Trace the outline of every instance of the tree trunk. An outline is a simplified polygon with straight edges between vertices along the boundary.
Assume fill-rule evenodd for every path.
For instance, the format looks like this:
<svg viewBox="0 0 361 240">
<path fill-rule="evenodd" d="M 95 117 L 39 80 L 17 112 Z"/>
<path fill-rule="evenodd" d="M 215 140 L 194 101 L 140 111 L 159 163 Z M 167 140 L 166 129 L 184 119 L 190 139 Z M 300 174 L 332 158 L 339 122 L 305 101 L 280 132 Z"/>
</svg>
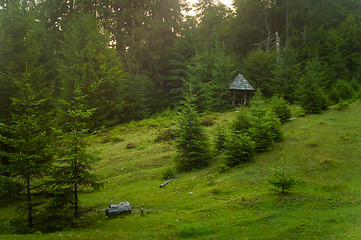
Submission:
<svg viewBox="0 0 361 240">
<path fill-rule="evenodd" d="M 79 217 L 78 210 L 78 194 L 77 187 L 77 183 L 75 183 L 74 186 L 74 217 L 77 218 Z"/>
<path fill-rule="evenodd" d="M 78 179 L 77 175 L 78 177 L 77 159 L 74 159 L 73 165 L 74 167 L 73 171 L 74 175 L 74 218 L 78 218 L 79 217 L 78 208 L 79 203 L 78 198 L 78 188 L 77 183 Z M 78 129 L 76 128 L 75 146 L 74 153 L 75 151 L 75 156 L 77 156 L 78 150 L 78 137 L 77 132 L 78 134 Z M 78 116 L 76 120 L 78 123 Z"/>
<path fill-rule="evenodd" d="M 28 208 L 27 206 L 28 212 L 28 225 L 31 230 L 33 227 L 32 210 L 31 194 L 30 187 L 30 177 L 27 177 L 27 202 Z"/>
</svg>

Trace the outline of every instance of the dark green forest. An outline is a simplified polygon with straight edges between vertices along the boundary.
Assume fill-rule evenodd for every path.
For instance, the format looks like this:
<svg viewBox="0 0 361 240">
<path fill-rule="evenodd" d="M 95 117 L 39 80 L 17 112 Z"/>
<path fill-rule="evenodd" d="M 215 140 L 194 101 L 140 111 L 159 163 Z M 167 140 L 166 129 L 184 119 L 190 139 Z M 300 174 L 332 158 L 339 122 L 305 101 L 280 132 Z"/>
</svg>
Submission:
<svg viewBox="0 0 361 240">
<path fill-rule="evenodd" d="M 234 1 L 233 9 L 215 1 L 203 0 L 193 6 L 197 11 L 197 16 L 188 16 L 184 14 L 188 6 L 177 0 L 151 1 L 62 1 L 58 0 L 40 1 L 20 1 L 2 0 L 0 14 L 1 33 L 0 38 L 0 84 L 0 116 L 3 123 L 10 122 L 14 107 L 12 99 L 19 94 L 18 82 L 25 74 L 34 92 L 34 98 L 46 100 L 42 108 L 59 126 L 66 122 L 57 109 L 62 109 L 60 100 L 72 100 L 76 85 L 84 92 L 86 109 L 96 109 L 88 124 L 91 129 L 144 118 L 168 108 L 177 107 L 184 96 L 193 95 L 199 111 L 223 110 L 229 107 L 230 98 L 227 86 L 238 73 L 242 72 L 255 88 L 261 90 L 264 96 L 282 95 L 290 103 L 298 102 L 309 109 L 307 96 L 315 95 L 327 104 L 337 103 L 340 98 L 348 98 L 352 91 L 357 89 L 360 83 L 360 60 L 361 36 L 360 32 L 361 2 L 354 0 L 314 0 Z M 310 112 L 320 111 L 311 107 Z"/>
<path fill-rule="evenodd" d="M 0 193 L 21 196 L 26 200 L 28 213 L 26 227 L 18 232 L 33 232 L 33 208 L 42 205 L 44 209 L 62 207 L 52 218 L 78 218 L 78 191 L 80 187 L 96 188 L 100 187 L 96 176 L 89 171 L 99 157 L 87 152 L 85 138 L 92 132 L 135 120 L 140 120 L 167 109 L 177 109 L 185 99 L 192 99 L 197 112 L 223 111 L 231 108 L 231 95 L 227 88 L 237 74 L 241 72 L 254 87 L 266 98 L 281 97 L 291 104 L 298 104 L 308 113 L 318 113 L 330 106 L 350 99 L 359 94 L 361 82 L 361 0 L 234 0 L 232 8 L 213 0 L 201 0 L 193 7 L 179 0 L 0 0 Z M 196 16 L 184 14 L 192 7 L 196 10 Z M 53 199 L 44 204 L 43 199 Z M 41 221 L 47 221 L 45 216 Z"/>
</svg>

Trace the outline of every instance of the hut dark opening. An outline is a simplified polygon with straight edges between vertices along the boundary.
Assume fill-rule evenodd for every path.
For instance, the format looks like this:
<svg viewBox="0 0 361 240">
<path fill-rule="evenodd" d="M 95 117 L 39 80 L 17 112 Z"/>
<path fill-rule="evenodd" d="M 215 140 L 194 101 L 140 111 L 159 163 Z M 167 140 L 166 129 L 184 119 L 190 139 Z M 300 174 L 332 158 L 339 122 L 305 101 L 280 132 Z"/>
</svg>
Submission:
<svg viewBox="0 0 361 240">
<path fill-rule="evenodd" d="M 247 105 L 252 97 L 255 90 L 250 83 L 246 80 L 244 76 L 240 73 L 235 78 L 228 88 L 232 93 L 232 105 L 236 105 L 241 104 L 239 105 L 247 106 Z"/>
</svg>

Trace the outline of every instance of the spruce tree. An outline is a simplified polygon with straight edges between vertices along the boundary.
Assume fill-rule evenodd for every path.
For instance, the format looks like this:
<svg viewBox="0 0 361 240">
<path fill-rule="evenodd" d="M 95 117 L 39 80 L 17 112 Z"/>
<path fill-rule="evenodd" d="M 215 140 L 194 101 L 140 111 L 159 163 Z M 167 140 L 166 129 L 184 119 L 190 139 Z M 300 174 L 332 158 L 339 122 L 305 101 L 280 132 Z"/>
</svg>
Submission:
<svg viewBox="0 0 361 240">
<path fill-rule="evenodd" d="M 256 152 L 261 152 L 269 150 L 271 148 L 275 141 L 279 141 L 283 139 L 283 135 L 280 128 L 281 124 L 280 120 L 272 110 L 263 97 L 261 93 L 258 90 L 255 95 L 252 99 L 250 109 L 252 113 L 252 125 L 249 131 L 251 138 L 255 143 L 255 148 Z"/>
<path fill-rule="evenodd" d="M 250 137 L 248 134 L 239 132 L 235 132 L 233 131 L 230 136 L 226 144 L 226 152 L 225 150 L 226 158 L 226 165 L 230 167 L 233 167 L 240 164 L 248 161 L 253 157 L 255 150 L 255 143 Z"/>
<path fill-rule="evenodd" d="M 232 132 L 239 133 L 244 133 L 249 135 L 250 131 L 251 128 L 253 124 L 251 111 L 247 108 L 241 108 L 239 112 L 236 116 L 236 119 L 232 121 L 231 128 Z"/>
<path fill-rule="evenodd" d="M 184 103 L 184 107 L 180 114 L 178 138 L 176 140 L 177 144 L 177 148 L 179 155 L 177 158 L 177 163 L 180 170 L 189 171 L 195 169 L 199 169 L 203 168 L 208 165 L 211 158 L 208 141 L 205 133 L 200 123 L 200 119 L 198 114 L 190 100 L 188 100 Z"/>
<path fill-rule="evenodd" d="M 59 150 L 59 156 L 54 169 L 53 179 L 53 186 L 54 186 L 58 196 L 62 196 L 66 200 L 64 204 L 68 204 L 73 210 L 73 218 L 79 218 L 80 214 L 80 209 L 79 192 L 82 187 L 90 187 L 96 189 L 101 185 L 97 181 L 97 177 L 91 171 L 93 166 L 98 159 L 94 153 L 90 153 L 86 148 L 87 144 L 88 129 L 86 129 L 86 123 L 91 117 L 95 110 L 96 109 L 86 109 L 85 100 L 87 96 L 83 94 L 79 86 L 75 86 L 73 99 L 69 101 L 62 100 L 62 104 L 64 105 L 63 109 L 66 109 L 64 113 L 69 120 L 66 124 L 67 131 L 62 131 L 59 137 L 60 142 L 62 144 Z"/>
<path fill-rule="evenodd" d="M 81 88 L 85 98 L 83 103 L 86 109 L 96 109 L 93 114 L 86 123 L 88 128 L 98 128 L 104 125 L 112 125 L 120 121 L 123 109 L 124 101 L 124 92 L 125 84 L 122 65 L 114 50 L 108 47 L 109 39 L 101 31 L 100 26 L 96 19 L 92 15 L 80 14 L 75 14 L 63 25 L 64 31 L 64 41 L 60 52 L 61 56 L 59 63 L 59 76 L 61 83 L 61 99 L 68 101 L 72 101 L 74 97 L 74 88 L 78 86 Z M 66 121 L 66 115 L 60 117 L 62 124 Z"/>
<path fill-rule="evenodd" d="M 50 143 L 49 133 L 46 128 L 46 114 L 41 111 L 46 101 L 45 99 L 39 99 L 31 81 L 31 74 L 27 72 L 20 77 L 14 80 L 18 89 L 14 98 L 12 98 L 13 111 L 11 124 L 6 125 L 0 125 L 1 132 L 6 132 L 0 136 L 0 142 L 9 147 L 4 151 L 0 151 L 1 156 L 8 159 L 7 171 L 8 175 L 17 186 L 20 187 L 20 193 L 26 203 L 28 232 L 32 232 L 34 225 L 34 208 L 39 202 L 36 196 L 39 195 L 42 184 L 41 179 L 49 174 L 49 168 L 52 158 Z"/>
<path fill-rule="evenodd" d="M 289 108 L 289 104 L 285 101 L 283 97 L 277 96 L 275 96 L 271 98 L 270 103 L 270 107 L 275 114 L 279 119 L 281 123 L 285 123 L 286 122 L 291 118 L 292 114 L 290 109 Z"/>
<path fill-rule="evenodd" d="M 245 77 L 249 80 L 253 87 L 261 91 L 263 95 L 268 97 L 272 96 L 272 85 L 271 81 L 272 71 L 275 69 L 277 56 L 275 51 L 263 51 L 262 49 L 258 49 L 257 51 L 249 53 L 244 63 L 244 71 Z"/>
<path fill-rule="evenodd" d="M 327 102 L 326 97 L 322 88 L 320 85 L 325 79 L 325 72 L 324 72 L 320 62 L 317 58 L 312 60 L 311 60 L 306 63 L 306 69 L 303 75 L 300 80 L 300 85 L 298 91 L 300 105 L 305 109 L 307 113 L 321 113 L 321 111 L 327 109 Z"/>
<path fill-rule="evenodd" d="M 17 87 L 13 79 L 20 79 L 26 68 L 31 71 L 30 77 L 33 84 L 32 87 L 37 93 L 44 93 L 43 98 L 49 93 L 48 90 L 47 80 L 44 76 L 44 69 L 40 62 L 41 55 L 42 31 L 42 27 L 37 23 L 35 6 L 33 1 L 7 1 L 6 8 L 0 8 L 0 95 L 0 121 L 5 122 L 11 121 L 12 103 L 11 98 L 17 94 Z"/>
<path fill-rule="evenodd" d="M 297 54 L 296 49 L 286 48 L 282 53 L 277 59 L 274 70 L 272 72 L 271 76 L 270 89 L 273 95 L 278 95 L 283 96 L 284 99 L 291 103 L 296 100 L 296 96 L 295 92 L 298 79 L 300 70 L 300 63 L 298 63 Z"/>
</svg>

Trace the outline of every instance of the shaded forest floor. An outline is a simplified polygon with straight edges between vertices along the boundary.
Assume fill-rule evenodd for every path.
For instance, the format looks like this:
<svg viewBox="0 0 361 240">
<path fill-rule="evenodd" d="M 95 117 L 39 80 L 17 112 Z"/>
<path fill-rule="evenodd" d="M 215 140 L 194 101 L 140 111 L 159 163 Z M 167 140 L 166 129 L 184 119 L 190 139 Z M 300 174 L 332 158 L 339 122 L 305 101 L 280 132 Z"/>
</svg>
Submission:
<svg viewBox="0 0 361 240">
<path fill-rule="evenodd" d="M 173 164 L 173 159 L 176 154 L 173 142 L 155 142 L 156 138 L 164 134 L 167 129 L 174 129 L 176 116 L 169 112 L 150 119 L 119 126 L 110 131 L 100 133 L 90 139 L 92 150 L 99 152 L 102 158 L 95 171 L 101 176 L 104 186 L 99 192 L 83 192 L 80 198 L 85 209 L 93 209 L 83 213 L 84 226 L 77 229 L 47 234 L 38 233 L 31 235 L 11 235 L 8 226 L 11 217 L 18 211 L 16 203 L 1 202 L 0 213 L 0 239 L 193 239 L 361 239 L 361 126 L 360 122 L 361 110 L 361 102 L 356 102 L 347 109 L 342 111 L 329 110 L 320 115 L 311 115 L 296 119 L 283 125 L 284 141 L 274 145 L 271 151 L 256 155 L 252 161 L 237 167 L 229 169 L 222 169 L 223 160 L 222 155 L 217 156 L 208 168 L 198 171 L 178 174 L 178 179 L 169 183 L 163 189 L 158 186 L 164 182 L 162 176 Z M 287 167 L 297 179 L 298 184 L 289 194 L 281 195 L 274 191 L 268 181 L 272 173 L 270 169 L 279 165 L 281 157 L 287 160 Z M 104 212 L 108 204 L 128 200 L 133 208 L 132 215 L 107 219 Z M 215 124 L 206 128 L 212 140 L 217 128 L 226 128 L 235 117 L 235 112 L 209 114 L 207 118 L 214 119 Z"/>
</svg>

